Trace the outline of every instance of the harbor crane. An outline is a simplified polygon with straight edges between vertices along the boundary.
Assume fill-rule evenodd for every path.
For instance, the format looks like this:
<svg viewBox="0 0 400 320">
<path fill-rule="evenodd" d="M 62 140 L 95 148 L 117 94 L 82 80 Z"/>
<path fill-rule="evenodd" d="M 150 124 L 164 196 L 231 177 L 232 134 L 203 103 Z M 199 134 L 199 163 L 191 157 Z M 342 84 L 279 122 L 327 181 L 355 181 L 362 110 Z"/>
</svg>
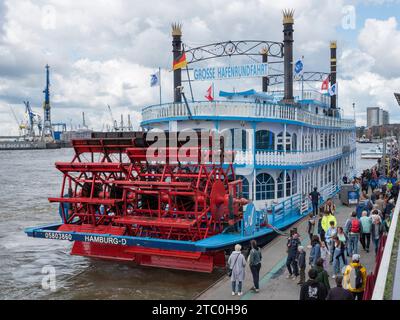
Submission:
<svg viewBox="0 0 400 320">
<path fill-rule="evenodd" d="M 107 104 L 110 115 L 112 123 L 114 130 L 115 131 L 119 131 L 118 125 L 116 119 L 115 121 L 112 113 L 112 110 L 109 104 L 108 106 Z"/>
</svg>

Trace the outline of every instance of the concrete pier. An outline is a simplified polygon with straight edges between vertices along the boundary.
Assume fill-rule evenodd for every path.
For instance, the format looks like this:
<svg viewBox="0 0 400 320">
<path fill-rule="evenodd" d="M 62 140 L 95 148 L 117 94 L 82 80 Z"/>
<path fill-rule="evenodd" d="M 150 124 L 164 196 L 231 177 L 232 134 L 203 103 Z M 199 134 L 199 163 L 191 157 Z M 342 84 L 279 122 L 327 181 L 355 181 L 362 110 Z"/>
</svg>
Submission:
<svg viewBox="0 0 400 320">
<path fill-rule="evenodd" d="M 198 296 L 197 299 L 202 300 L 210 299 L 211 300 L 299 300 L 300 292 L 300 285 L 297 285 L 298 280 L 286 279 L 287 272 L 286 267 L 286 249 L 287 237 L 283 236 L 278 236 L 262 249 L 262 267 L 260 271 L 260 293 L 255 293 L 250 289 L 253 287 L 252 276 L 248 265 L 246 268 L 246 278 L 243 284 L 243 296 L 231 296 L 231 283 L 230 278 L 226 276 Z M 374 247 L 371 240 L 370 252 L 366 253 L 359 242 L 359 253 L 361 257 L 361 264 L 365 266 L 368 274 L 373 271 L 375 264 L 375 258 Z M 342 205 L 338 199 L 335 199 L 336 209 L 336 215 L 338 226 L 344 226 L 345 222 L 350 216 L 351 212 L 356 209 L 353 205 L 349 207 Z M 302 244 L 307 252 L 306 261 L 308 264 L 308 258 L 311 250 L 306 247 L 310 244 L 307 232 L 307 224 L 308 218 L 306 217 L 295 224 L 301 237 Z M 328 265 L 327 271 L 330 276 L 332 275 L 332 265 Z M 330 278 L 331 287 L 335 286 L 334 279 Z M 308 279 L 307 273 L 309 269 L 309 265 L 306 269 L 306 279 Z"/>
</svg>

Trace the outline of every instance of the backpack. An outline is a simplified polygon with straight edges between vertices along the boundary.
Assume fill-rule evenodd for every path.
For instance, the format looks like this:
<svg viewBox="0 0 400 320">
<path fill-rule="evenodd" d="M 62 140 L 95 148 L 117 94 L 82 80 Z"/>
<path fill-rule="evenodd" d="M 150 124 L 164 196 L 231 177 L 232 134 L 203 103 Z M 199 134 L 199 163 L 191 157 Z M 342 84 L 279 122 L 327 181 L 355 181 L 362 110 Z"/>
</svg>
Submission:
<svg viewBox="0 0 400 320">
<path fill-rule="evenodd" d="M 352 268 L 349 275 L 350 280 L 350 284 L 351 288 L 355 289 L 359 289 L 362 288 L 363 282 L 363 280 L 361 270 L 361 266 L 357 266 L 357 267 Z"/>
<path fill-rule="evenodd" d="M 359 233 L 360 231 L 360 221 L 357 219 L 353 219 L 351 222 L 350 232 L 355 233 Z"/>
</svg>

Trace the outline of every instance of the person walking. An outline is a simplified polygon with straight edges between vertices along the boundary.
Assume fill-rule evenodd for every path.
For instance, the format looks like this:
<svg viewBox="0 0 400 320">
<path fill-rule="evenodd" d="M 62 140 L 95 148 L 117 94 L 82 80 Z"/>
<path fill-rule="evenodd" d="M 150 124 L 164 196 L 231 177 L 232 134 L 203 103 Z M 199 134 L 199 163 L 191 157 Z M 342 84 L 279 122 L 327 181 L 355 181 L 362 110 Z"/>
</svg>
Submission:
<svg viewBox="0 0 400 320">
<path fill-rule="evenodd" d="M 328 265 L 330 260 L 330 252 L 328 248 L 326 247 L 325 242 L 321 242 L 320 244 L 321 258 L 323 261 L 323 267 L 326 268 L 327 268 Z"/>
<path fill-rule="evenodd" d="M 335 222 L 331 220 L 329 224 L 330 224 L 325 236 L 326 242 L 327 243 L 330 256 L 329 262 L 332 263 L 333 259 L 334 244 L 332 238 L 336 236 L 337 232 L 337 228 L 335 226 Z"/>
<path fill-rule="evenodd" d="M 390 199 L 386 205 L 384 210 L 383 213 L 384 214 L 383 218 L 385 219 L 386 216 L 390 216 L 392 211 L 393 210 L 395 206 L 394 201 L 394 199 Z"/>
<path fill-rule="evenodd" d="M 261 263 L 262 257 L 261 250 L 257 245 L 257 244 L 256 240 L 251 240 L 250 245 L 251 243 L 251 248 L 249 256 L 249 264 L 253 279 L 254 287 L 251 289 L 254 290 L 257 294 L 259 291 L 259 275 L 261 267 Z"/>
<path fill-rule="evenodd" d="M 339 240 L 340 241 L 341 241 L 344 246 L 345 251 L 348 257 L 349 255 L 350 257 L 348 250 L 348 237 L 346 233 L 344 231 L 343 227 L 338 227 L 337 230 L 337 236 Z"/>
<path fill-rule="evenodd" d="M 361 229 L 361 224 L 359 220 L 355 211 L 353 211 L 351 215 L 351 218 L 347 220 L 345 227 L 345 229 L 348 235 L 349 239 L 349 255 L 358 254 L 358 244 L 362 230 Z"/>
<path fill-rule="evenodd" d="M 312 245 L 311 244 L 313 236 L 315 231 L 316 219 L 313 213 L 310 213 L 307 228 L 307 232 L 309 236 L 310 242 L 309 248 L 311 248 Z"/>
<path fill-rule="evenodd" d="M 317 260 L 321 257 L 320 240 L 318 236 L 319 235 L 314 235 L 313 238 L 312 242 L 312 246 L 309 258 L 309 263 L 312 267 L 316 266 L 316 264 Z"/>
<path fill-rule="evenodd" d="M 355 300 L 362 300 L 366 285 L 367 273 L 366 268 L 360 264 L 360 254 L 353 254 L 352 258 L 352 262 L 346 267 L 343 276 L 343 288 L 350 291 L 353 295 Z"/>
<path fill-rule="evenodd" d="M 391 180 L 390 179 L 387 183 L 387 190 L 391 192 L 392 188 L 393 188 L 393 184 Z"/>
<path fill-rule="evenodd" d="M 333 273 L 332 278 L 336 278 L 339 274 L 340 275 L 341 271 L 346 264 L 345 249 L 344 243 L 336 236 L 333 240 L 334 242 L 333 266 Z"/>
<path fill-rule="evenodd" d="M 367 211 L 363 211 L 362 213 L 362 217 L 360 219 L 361 227 L 362 231 L 361 236 L 361 241 L 360 241 L 364 250 L 368 253 L 369 251 L 371 236 L 372 219 L 371 218 L 367 216 Z"/>
<path fill-rule="evenodd" d="M 324 212 L 327 212 L 333 215 L 335 215 L 336 209 L 336 207 L 333 201 L 331 200 L 333 199 L 328 199 L 324 207 Z"/>
<path fill-rule="evenodd" d="M 336 284 L 335 288 L 330 289 L 327 295 L 326 300 L 354 300 L 354 298 L 353 294 L 349 291 L 343 288 L 342 284 L 343 280 L 343 276 L 339 275 L 340 276 L 337 276 L 335 280 Z"/>
<path fill-rule="evenodd" d="M 335 226 L 337 225 L 337 221 L 335 216 L 328 211 L 327 210 L 324 214 L 324 215 L 322 218 L 321 225 L 324 231 L 325 235 L 325 240 L 326 238 L 326 233 L 331 225 L 331 222 L 333 222 L 333 226 Z"/>
<path fill-rule="evenodd" d="M 300 285 L 304 284 L 305 280 L 306 261 L 306 253 L 303 246 L 299 246 L 298 248 L 298 252 L 297 259 L 298 265 L 300 272 L 300 279 L 298 283 Z"/>
<path fill-rule="evenodd" d="M 377 181 L 373 178 L 372 177 L 369 183 L 369 184 L 371 188 L 373 194 L 378 185 Z"/>
<path fill-rule="evenodd" d="M 326 298 L 327 293 L 324 285 L 316 280 L 318 274 L 316 270 L 314 269 L 310 269 L 308 273 L 309 279 L 309 280 L 304 283 L 301 288 L 300 293 L 300 300 L 325 300 Z"/>
<path fill-rule="evenodd" d="M 318 274 L 316 280 L 323 284 L 325 287 L 327 293 L 330 288 L 329 279 L 329 276 L 326 270 L 324 269 L 323 264 L 324 262 L 322 258 L 319 258 L 316 263 L 315 270 L 316 270 Z"/>
<path fill-rule="evenodd" d="M 362 192 L 366 193 L 367 195 L 368 193 L 369 185 L 369 181 L 366 177 L 362 179 Z"/>
<path fill-rule="evenodd" d="M 237 293 L 240 297 L 242 294 L 242 284 L 245 278 L 245 274 L 246 260 L 241 251 L 241 245 L 236 243 L 235 247 L 235 251 L 232 252 L 228 260 L 229 269 L 231 270 L 232 295 L 233 297 Z"/>
<path fill-rule="evenodd" d="M 314 216 L 318 215 L 319 203 L 320 198 L 320 194 L 317 190 L 317 187 L 314 187 L 313 191 L 309 194 L 310 199 L 311 199 L 313 210 L 313 212 Z"/>
<path fill-rule="evenodd" d="M 376 215 L 372 220 L 371 230 L 371 234 L 372 238 L 374 244 L 375 254 L 376 255 L 378 251 L 380 240 L 382 236 L 385 231 L 384 225 L 380 216 Z"/>
<path fill-rule="evenodd" d="M 288 239 L 287 248 L 287 258 L 286 265 L 288 272 L 287 279 L 292 278 L 294 281 L 299 275 L 298 267 L 296 259 L 298 250 L 298 246 L 301 244 L 299 238 L 298 233 L 294 232 L 292 236 Z"/>
<path fill-rule="evenodd" d="M 320 238 L 321 242 L 325 242 L 325 232 L 323 228 L 322 229 L 322 224 L 323 214 L 321 213 L 319 213 L 319 217 L 317 227 L 318 234 Z"/>
</svg>

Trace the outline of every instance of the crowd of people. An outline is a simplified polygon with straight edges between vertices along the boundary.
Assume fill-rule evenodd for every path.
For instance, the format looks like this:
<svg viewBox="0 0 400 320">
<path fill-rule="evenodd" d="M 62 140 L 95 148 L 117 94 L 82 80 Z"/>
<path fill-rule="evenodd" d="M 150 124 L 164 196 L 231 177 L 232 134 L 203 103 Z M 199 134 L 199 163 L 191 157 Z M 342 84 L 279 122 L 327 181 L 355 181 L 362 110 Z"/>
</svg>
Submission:
<svg viewBox="0 0 400 320">
<path fill-rule="evenodd" d="M 394 165 L 388 175 L 384 175 L 383 169 L 375 168 L 363 171 L 360 177 L 356 177 L 350 182 L 347 177 L 342 178 L 344 183 L 352 183 L 354 190 L 359 193 L 359 201 L 355 209 L 347 219 L 343 226 L 339 226 L 335 217 L 336 207 L 332 200 L 328 200 L 324 206 L 318 208 L 318 215 L 315 215 L 315 208 L 310 215 L 308 222 L 308 229 L 310 253 L 308 263 L 310 267 L 308 274 L 309 279 L 305 281 L 304 276 L 306 267 L 304 263 L 305 258 L 304 248 L 299 245 L 297 247 L 297 255 L 293 259 L 293 253 L 296 249 L 290 247 L 297 244 L 299 238 L 297 230 L 293 230 L 288 242 L 288 255 L 287 262 L 288 278 L 296 279 L 300 275 L 298 284 L 301 285 L 300 300 L 344 300 L 351 299 L 362 300 L 366 284 L 367 274 L 366 268 L 361 264 L 361 248 L 366 253 L 370 252 L 371 246 L 377 255 L 380 240 L 389 230 L 390 222 L 400 189 L 400 183 L 397 179 L 398 166 Z M 313 203 L 313 209 L 318 204 L 320 195 L 316 188 L 308 195 Z M 336 288 L 330 288 L 329 277 L 335 279 Z M 297 269 L 293 264 L 297 264 L 302 269 L 298 272 L 292 271 Z"/>
<path fill-rule="evenodd" d="M 287 243 L 287 257 L 286 261 L 287 279 L 298 280 L 297 284 L 301 286 L 300 293 L 300 300 L 362 300 L 366 284 L 367 272 L 361 261 L 361 249 L 368 254 L 372 248 L 377 253 L 381 237 L 388 232 L 391 218 L 400 189 L 400 181 L 397 181 L 398 164 L 394 163 L 388 175 L 384 175 L 383 169 L 375 168 L 363 171 L 360 177 L 354 177 L 351 182 L 347 177 L 343 177 L 343 182 L 353 184 L 353 189 L 359 193 L 359 203 L 343 225 L 338 225 L 336 217 L 337 209 L 332 199 L 328 199 L 323 206 L 319 205 L 321 196 L 316 187 L 309 195 L 313 209 L 309 216 L 307 228 L 308 238 L 310 253 L 307 260 L 307 254 L 296 228 L 291 228 Z M 228 261 L 229 272 L 232 284 L 232 295 L 242 295 L 242 285 L 245 278 L 245 267 L 249 264 L 253 279 L 253 292 L 259 292 L 259 276 L 262 258 L 261 250 L 253 239 L 247 260 L 241 252 L 241 246 L 237 244 Z M 330 287 L 329 278 L 335 279 L 336 288 Z M 306 282 L 306 273 L 308 277 Z"/>
</svg>

